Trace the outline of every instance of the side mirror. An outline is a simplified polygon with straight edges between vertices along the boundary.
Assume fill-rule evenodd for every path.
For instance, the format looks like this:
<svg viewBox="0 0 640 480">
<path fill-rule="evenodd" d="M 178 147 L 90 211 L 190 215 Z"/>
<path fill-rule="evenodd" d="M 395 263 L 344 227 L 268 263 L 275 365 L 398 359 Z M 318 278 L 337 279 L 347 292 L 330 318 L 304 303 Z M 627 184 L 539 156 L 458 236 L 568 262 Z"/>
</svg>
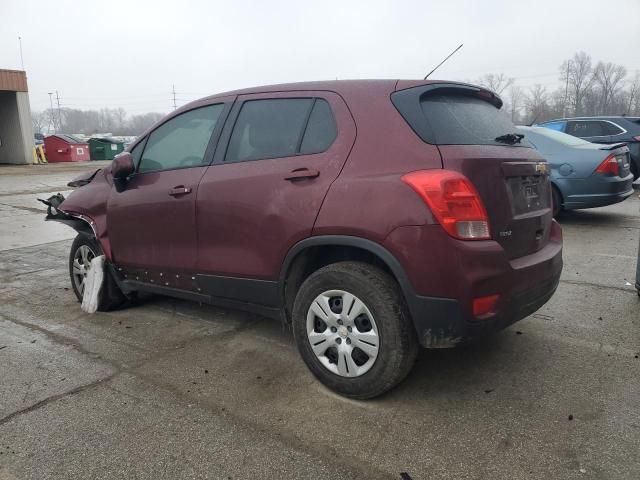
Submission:
<svg viewBox="0 0 640 480">
<path fill-rule="evenodd" d="M 119 192 L 123 190 L 126 183 L 127 177 L 134 173 L 135 169 L 132 156 L 127 152 L 123 152 L 114 158 L 111 165 L 111 171 L 117 191 Z"/>
</svg>

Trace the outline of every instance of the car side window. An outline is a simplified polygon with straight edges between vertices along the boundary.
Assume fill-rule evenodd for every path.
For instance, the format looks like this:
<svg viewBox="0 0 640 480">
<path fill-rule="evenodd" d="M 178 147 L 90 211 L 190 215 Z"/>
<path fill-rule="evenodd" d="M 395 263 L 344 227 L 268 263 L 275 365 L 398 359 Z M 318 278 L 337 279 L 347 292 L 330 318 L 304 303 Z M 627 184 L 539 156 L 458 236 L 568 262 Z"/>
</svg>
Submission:
<svg viewBox="0 0 640 480">
<path fill-rule="evenodd" d="M 301 154 L 319 153 L 325 151 L 333 142 L 337 135 L 337 127 L 330 107 L 327 101 L 323 99 L 316 99 L 305 131 L 300 150 Z"/>
<path fill-rule="evenodd" d="M 590 137 L 603 136 L 607 135 L 604 130 L 602 124 L 605 122 L 595 121 L 569 121 L 567 128 L 567 133 L 571 135 L 584 138 L 585 137 Z"/>
<path fill-rule="evenodd" d="M 215 127 L 224 107 L 223 103 L 195 109 L 181 114 L 171 119 L 153 131 L 149 136 L 138 167 L 140 173 L 198 166 L 203 165 L 205 161 L 205 153 Z"/>
<path fill-rule="evenodd" d="M 225 158 L 226 162 L 242 161 L 283 157 L 295 155 L 299 149 L 299 143 L 313 103 L 313 98 L 289 98 L 287 99 L 275 99 L 253 100 L 248 101 L 243 104 L 234 126 Z"/>
<path fill-rule="evenodd" d="M 542 124 L 540 125 L 546 128 L 562 132 L 564 132 L 566 122 L 562 121 L 557 121 L 555 122 L 550 122 Z"/>
</svg>

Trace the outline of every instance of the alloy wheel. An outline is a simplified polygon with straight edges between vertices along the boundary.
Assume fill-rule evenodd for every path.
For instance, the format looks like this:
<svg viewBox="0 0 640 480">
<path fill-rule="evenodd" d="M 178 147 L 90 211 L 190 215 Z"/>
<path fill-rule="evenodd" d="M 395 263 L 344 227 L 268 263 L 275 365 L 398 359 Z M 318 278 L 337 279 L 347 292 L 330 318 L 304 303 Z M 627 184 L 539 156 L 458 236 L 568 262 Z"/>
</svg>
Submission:
<svg viewBox="0 0 640 480">
<path fill-rule="evenodd" d="M 82 245 L 75 251 L 73 262 L 73 277 L 74 285 L 81 296 L 84 292 L 84 287 L 87 276 L 91 268 L 91 261 L 96 255 L 94 251 L 87 245 Z"/>
</svg>

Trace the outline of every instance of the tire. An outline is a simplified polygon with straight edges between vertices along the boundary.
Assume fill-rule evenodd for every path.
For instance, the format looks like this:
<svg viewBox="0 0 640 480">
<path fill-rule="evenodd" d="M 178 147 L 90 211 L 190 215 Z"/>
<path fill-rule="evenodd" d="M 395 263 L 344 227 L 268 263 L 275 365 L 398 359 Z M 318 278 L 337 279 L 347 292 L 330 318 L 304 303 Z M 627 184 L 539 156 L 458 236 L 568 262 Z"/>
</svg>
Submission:
<svg viewBox="0 0 640 480">
<path fill-rule="evenodd" d="M 311 274 L 302 284 L 295 298 L 292 317 L 293 332 L 298 349 L 305 363 L 316 378 L 329 388 L 345 396 L 356 399 L 369 399 L 380 395 L 394 387 L 405 378 L 414 364 L 418 349 L 417 338 L 398 284 L 384 271 L 365 263 L 348 261 L 328 265 Z M 312 341 L 318 353 L 314 352 Z"/>
<path fill-rule="evenodd" d="M 89 261 L 96 256 L 102 255 L 102 251 L 95 238 L 84 234 L 78 234 L 72 244 L 69 257 L 69 271 L 71 283 L 73 290 L 78 302 L 82 302 L 82 290 L 81 283 L 78 279 L 78 268 L 74 271 L 74 260 L 78 255 L 79 265 L 83 268 L 85 261 Z M 98 311 L 110 311 L 118 308 L 126 302 L 127 298 L 121 291 L 117 285 L 111 274 L 105 264 L 105 277 L 99 294 L 98 303 Z M 83 260 L 83 252 L 85 255 Z"/>
<path fill-rule="evenodd" d="M 556 219 L 562 210 L 562 198 L 560 193 L 556 186 L 552 186 L 552 205 L 553 217 Z"/>
</svg>

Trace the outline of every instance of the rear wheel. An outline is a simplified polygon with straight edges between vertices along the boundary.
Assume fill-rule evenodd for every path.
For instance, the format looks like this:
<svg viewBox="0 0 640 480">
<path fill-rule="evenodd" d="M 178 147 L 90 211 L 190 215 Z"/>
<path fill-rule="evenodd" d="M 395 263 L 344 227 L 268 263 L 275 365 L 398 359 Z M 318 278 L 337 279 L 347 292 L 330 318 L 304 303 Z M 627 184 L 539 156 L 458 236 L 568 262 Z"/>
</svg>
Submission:
<svg viewBox="0 0 640 480">
<path fill-rule="evenodd" d="M 552 204 L 553 216 L 554 218 L 558 216 L 562 209 L 562 198 L 560 193 L 556 186 L 552 186 Z"/>
<path fill-rule="evenodd" d="M 91 268 L 91 260 L 96 257 L 102 254 L 102 250 L 94 238 L 84 234 L 79 234 L 72 244 L 69 259 L 69 269 L 72 287 L 75 294 L 79 302 L 82 302 L 86 278 Z M 126 298 L 117 285 L 109 271 L 105 267 L 103 284 L 98 297 L 98 311 L 107 311 L 116 309 L 126 302 Z"/>
<path fill-rule="evenodd" d="M 396 283 L 390 276 L 373 266 L 358 262 L 341 262 L 321 268 L 304 281 L 297 294 L 293 310 L 293 329 L 296 342 L 303 359 L 313 374 L 329 388 L 350 398 L 365 399 L 377 396 L 392 388 L 405 378 L 413 365 L 417 352 L 417 340 L 401 293 Z"/>
</svg>

